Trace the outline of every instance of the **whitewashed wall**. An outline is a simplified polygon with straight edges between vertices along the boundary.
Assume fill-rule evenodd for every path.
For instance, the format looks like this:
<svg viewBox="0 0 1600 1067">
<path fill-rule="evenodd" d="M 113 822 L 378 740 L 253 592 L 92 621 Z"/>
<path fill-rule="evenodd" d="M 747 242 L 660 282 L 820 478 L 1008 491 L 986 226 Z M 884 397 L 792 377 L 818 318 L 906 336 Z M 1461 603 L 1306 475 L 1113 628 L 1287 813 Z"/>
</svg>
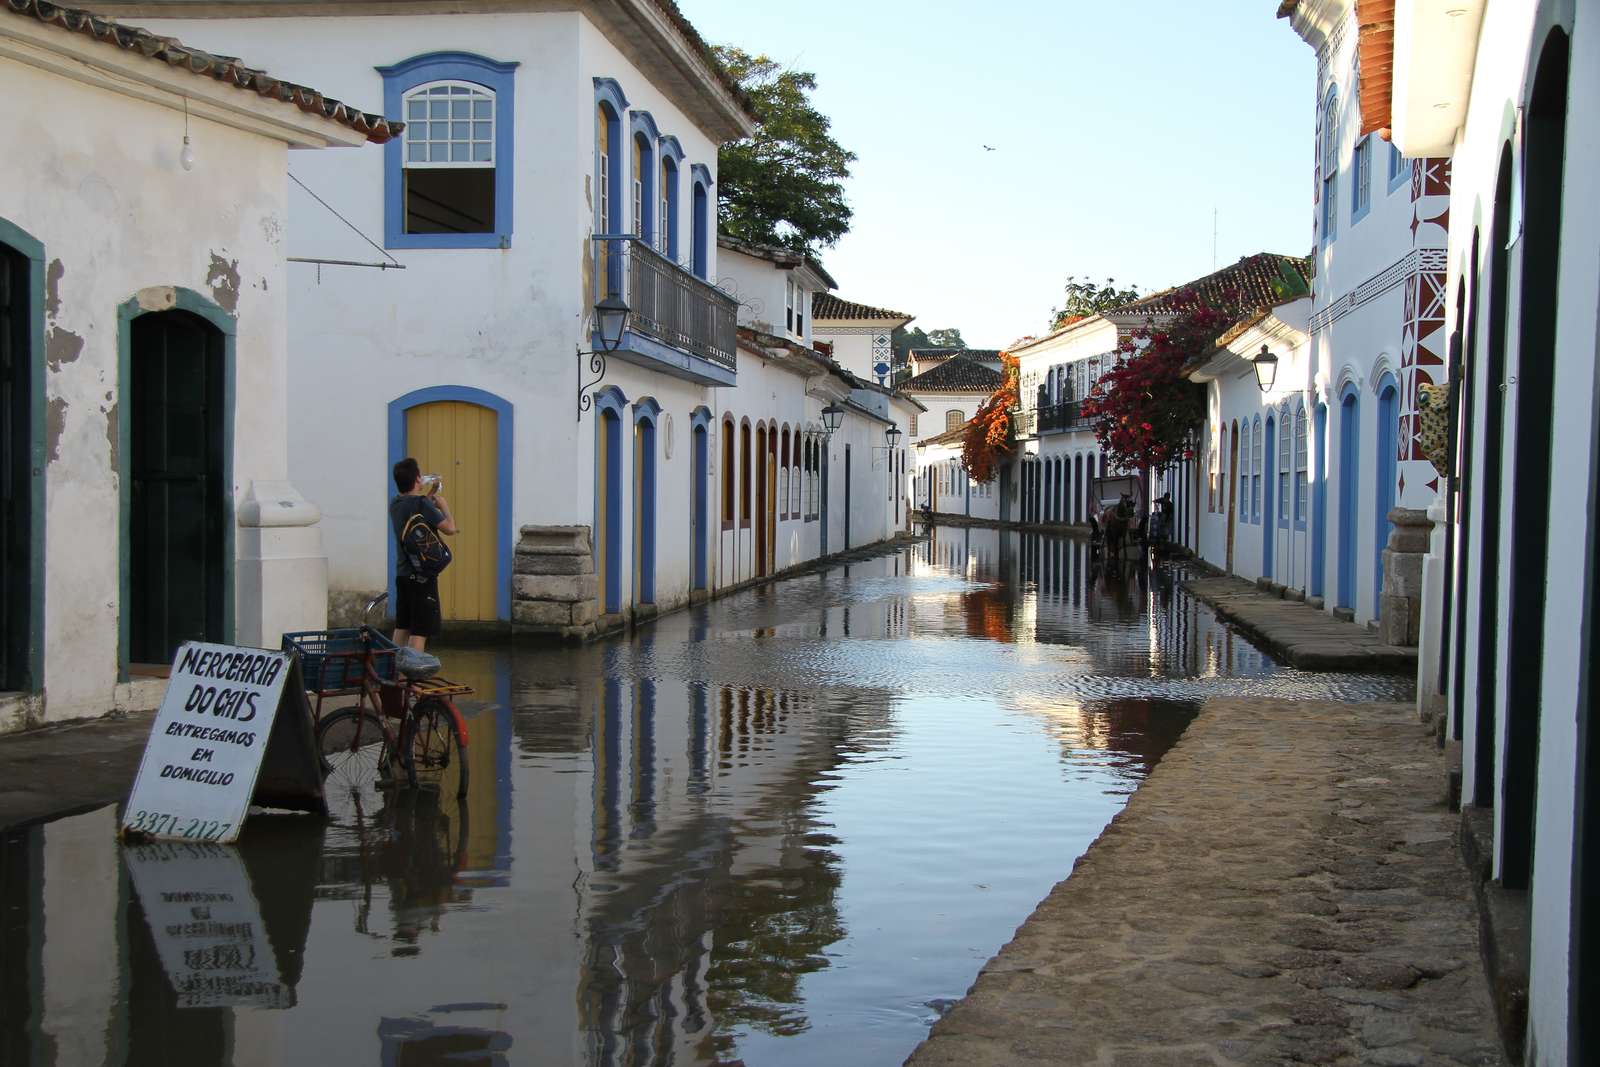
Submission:
<svg viewBox="0 0 1600 1067">
<path fill-rule="evenodd" d="M 118 684 L 119 548 L 118 418 L 124 403 L 118 378 L 118 307 L 143 290 L 174 286 L 192 290 L 236 317 L 237 404 L 234 409 L 232 497 L 236 503 L 256 484 L 287 478 L 284 249 L 286 148 L 284 143 L 197 118 L 189 121 L 198 163 L 187 173 L 177 163 L 183 130 L 181 113 L 0 60 L 0 80 L 7 86 L 8 106 L 0 116 L 0 134 L 16 149 L 0 158 L 0 216 L 43 243 L 51 281 L 47 291 L 45 612 L 44 717 L 48 722 L 103 714 L 115 708 L 154 706 L 162 683 Z M 260 634 L 259 597 L 256 617 L 234 619 L 239 634 Z M 352 150 L 337 153 L 353 160 L 377 154 Z M 236 594 L 236 609 L 243 613 L 250 599 Z M 263 634 L 257 639 L 276 645 L 279 634 Z"/>
</svg>

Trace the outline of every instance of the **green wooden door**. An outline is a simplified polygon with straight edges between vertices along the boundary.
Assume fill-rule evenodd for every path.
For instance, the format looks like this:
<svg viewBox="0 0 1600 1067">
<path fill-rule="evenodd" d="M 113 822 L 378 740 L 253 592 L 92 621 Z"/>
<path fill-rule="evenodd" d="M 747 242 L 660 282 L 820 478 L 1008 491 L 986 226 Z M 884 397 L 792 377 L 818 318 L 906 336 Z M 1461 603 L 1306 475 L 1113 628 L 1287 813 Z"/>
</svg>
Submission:
<svg viewBox="0 0 1600 1067">
<path fill-rule="evenodd" d="M 171 311 L 141 316 L 132 323 L 131 441 L 132 457 L 129 636 L 133 664 L 168 664 L 178 645 L 187 640 L 221 641 L 225 635 L 223 615 L 225 489 L 223 483 L 223 338 L 213 326 L 185 311 Z"/>
</svg>

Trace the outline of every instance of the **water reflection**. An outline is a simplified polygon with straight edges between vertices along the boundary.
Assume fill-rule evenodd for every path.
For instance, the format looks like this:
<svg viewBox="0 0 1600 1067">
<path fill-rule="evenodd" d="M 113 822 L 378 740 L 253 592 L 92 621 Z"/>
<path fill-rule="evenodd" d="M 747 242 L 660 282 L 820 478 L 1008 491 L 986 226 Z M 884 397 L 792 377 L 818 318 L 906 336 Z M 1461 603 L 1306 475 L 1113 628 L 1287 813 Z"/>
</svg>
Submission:
<svg viewBox="0 0 1600 1067">
<path fill-rule="evenodd" d="M 449 650 L 446 661 L 485 698 L 470 709 L 472 788 L 467 800 L 396 794 L 369 808 L 335 797 L 333 820 L 252 818 L 237 849 L 203 850 L 152 880 L 141 858 L 119 851 L 109 808 L 0 838 L 0 1063 L 138 1063 L 627 1064 L 897 1062 L 1098 833 L 1174 742 L 1204 697 L 1218 691 L 1363 698 L 1401 695 L 1394 680 L 1284 672 L 1182 593 L 1171 570 L 1104 572 L 1077 541 L 942 529 L 914 549 L 769 587 L 662 620 L 638 638 L 577 649 Z M 220 886 L 247 915 L 174 918 L 167 908 L 205 905 L 173 895 Z M 203 1002 L 196 965 L 221 962 L 220 996 Z"/>
</svg>

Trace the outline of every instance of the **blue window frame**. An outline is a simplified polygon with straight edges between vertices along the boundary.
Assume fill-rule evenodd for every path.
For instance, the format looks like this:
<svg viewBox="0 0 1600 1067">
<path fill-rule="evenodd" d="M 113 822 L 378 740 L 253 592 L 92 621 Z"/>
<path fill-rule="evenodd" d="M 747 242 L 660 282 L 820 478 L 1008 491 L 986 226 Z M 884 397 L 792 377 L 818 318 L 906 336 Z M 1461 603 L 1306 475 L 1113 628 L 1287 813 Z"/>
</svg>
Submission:
<svg viewBox="0 0 1600 1067">
<path fill-rule="evenodd" d="M 661 138 L 659 145 L 661 188 L 658 198 L 660 207 L 660 218 L 658 222 L 660 233 L 659 250 L 676 264 L 680 261 L 680 193 L 683 152 L 677 138 L 669 135 Z"/>
<path fill-rule="evenodd" d="M 1371 205 L 1371 166 L 1372 140 L 1370 136 L 1357 143 L 1354 150 L 1351 175 L 1352 190 L 1351 203 L 1351 220 L 1352 226 L 1369 212 Z"/>
<path fill-rule="evenodd" d="M 1387 142 L 1387 188 L 1389 193 L 1393 193 L 1397 189 L 1408 183 L 1411 175 L 1411 167 L 1400 151 L 1392 142 Z"/>
<path fill-rule="evenodd" d="M 1242 441 L 1238 452 L 1239 508 L 1239 516 L 1242 522 L 1249 522 L 1250 476 L 1250 427 L 1247 420 L 1242 427 Z"/>
<path fill-rule="evenodd" d="M 1334 239 L 1336 232 L 1337 213 L 1338 161 L 1339 138 L 1338 133 L 1338 113 L 1336 93 L 1330 89 L 1324 105 L 1320 154 L 1322 211 L 1321 241 L 1325 244 Z"/>
<path fill-rule="evenodd" d="M 502 62 L 463 52 L 438 52 L 416 56 L 393 65 L 375 68 L 384 80 L 384 113 L 407 120 L 406 133 L 384 145 L 385 247 L 392 249 L 509 248 L 513 227 L 512 207 L 514 163 L 514 62 Z"/>
<path fill-rule="evenodd" d="M 1293 440 L 1292 436 L 1293 426 L 1287 403 L 1280 408 L 1278 422 L 1276 481 L 1276 501 L 1277 523 L 1280 528 L 1288 529 L 1291 518 L 1291 481 L 1293 477 Z"/>
<path fill-rule="evenodd" d="M 691 268 L 694 274 L 702 279 L 709 279 L 709 249 L 711 245 L 711 226 L 715 217 L 715 209 L 711 199 L 713 184 L 708 166 L 697 163 L 690 167 L 693 189 L 691 255 Z"/>
<path fill-rule="evenodd" d="M 1307 521 L 1309 486 L 1309 433 L 1307 416 L 1303 400 L 1297 400 L 1294 415 L 1295 430 L 1294 435 L 1294 525 L 1297 530 L 1305 530 Z"/>
<path fill-rule="evenodd" d="M 1256 416 L 1252 425 L 1251 441 L 1252 445 L 1251 460 L 1251 522 L 1259 525 L 1262 520 L 1261 504 L 1263 461 L 1263 434 L 1260 416 Z"/>
<path fill-rule="evenodd" d="M 654 246 L 657 238 L 656 221 L 657 212 L 656 197 L 657 180 L 656 171 L 657 145 L 661 137 L 652 116 L 647 111 L 631 111 L 630 116 L 629 139 L 631 154 L 631 197 L 630 232 Z"/>
</svg>

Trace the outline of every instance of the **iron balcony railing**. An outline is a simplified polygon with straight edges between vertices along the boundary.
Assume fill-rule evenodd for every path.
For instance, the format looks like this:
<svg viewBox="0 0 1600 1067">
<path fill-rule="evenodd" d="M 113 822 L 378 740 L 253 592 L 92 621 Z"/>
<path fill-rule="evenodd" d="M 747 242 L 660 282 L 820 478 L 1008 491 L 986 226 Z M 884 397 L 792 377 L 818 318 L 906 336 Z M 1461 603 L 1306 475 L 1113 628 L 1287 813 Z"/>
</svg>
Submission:
<svg viewBox="0 0 1600 1067">
<path fill-rule="evenodd" d="M 600 235 L 594 238 L 596 301 L 613 294 L 622 296 L 630 308 L 627 328 L 731 371 L 736 369 L 737 300 L 669 259 L 637 236 Z"/>
<path fill-rule="evenodd" d="M 1050 433 L 1092 429 L 1095 421 L 1080 414 L 1080 401 L 1073 400 L 1038 408 L 1038 432 L 1043 433 Z"/>
<path fill-rule="evenodd" d="M 1037 435 L 1037 418 L 1038 408 L 1013 408 L 1009 412 L 1015 437 L 1020 439 L 1033 437 Z"/>
</svg>

